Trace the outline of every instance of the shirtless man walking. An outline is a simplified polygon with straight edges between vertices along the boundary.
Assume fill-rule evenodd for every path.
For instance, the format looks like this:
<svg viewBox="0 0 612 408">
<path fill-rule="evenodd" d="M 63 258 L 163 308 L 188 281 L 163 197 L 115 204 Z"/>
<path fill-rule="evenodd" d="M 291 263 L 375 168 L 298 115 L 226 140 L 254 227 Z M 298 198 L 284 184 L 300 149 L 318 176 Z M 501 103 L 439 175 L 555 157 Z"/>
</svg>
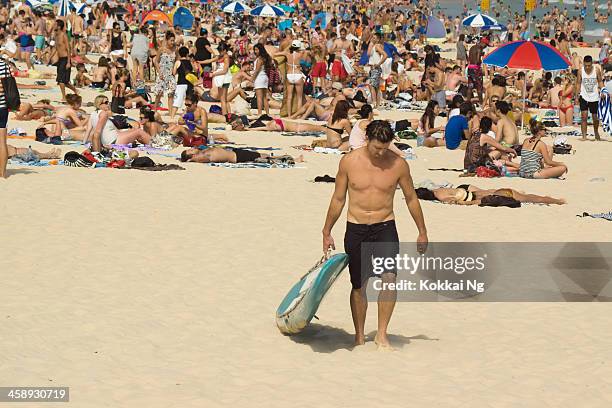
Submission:
<svg viewBox="0 0 612 408">
<path fill-rule="evenodd" d="M 364 284 L 372 274 L 371 266 L 361 265 L 361 245 L 366 242 L 387 242 L 389 247 L 397 249 L 399 241 L 394 219 L 393 200 L 397 185 L 401 187 L 411 215 L 419 231 L 417 242 L 419 251 L 424 253 L 428 240 L 427 233 L 421 208 L 415 192 L 408 164 L 400 157 L 388 149 L 395 136 L 388 122 L 379 120 L 375 120 L 367 126 L 366 133 L 368 140 L 367 145 L 348 153 L 341 159 L 334 189 L 323 230 L 323 250 L 335 249 L 335 244 L 331 234 L 332 228 L 340 216 L 346 201 L 347 190 L 349 195 L 346 232 L 344 240 L 345 251 L 349 256 L 349 269 L 352 287 L 350 298 L 351 309 L 355 331 L 355 345 L 363 345 L 365 341 L 364 328 L 368 303 L 365 294 Z M 375 341 L 380 348 L 390 348 L 387 329 L 395 304 L 395 291 L 381 291 L 378 300 L 378 330 Z M 383 282 L 395 282 L 395 274 L 387 272 L 381 275 Z"/>
<path fill-rule="evenodd" d="M 347 31 L 345 27 L 340 30 L 340 38 L 336 39 L 329 51 L 330 54 L 334 54 L 334 61 L 332 65 L 332 70 L 331 70 L 333 82 L 345 83 L 348 76 L 348 73 L 342 61 L 342 55 L 344 54 L 351 59 L 355 51 L 352 42 L 347 39 Z"/>
<path fill-rule="evenodd" d="M 485 44 L 481 41 L 471 47 L 468 53 L 468 78 L 470 90 L 470 94 L 468 100 L 471 100 L 473 90 L 476 89 L 478 95 L 478 99 L 481 104 L 483 101 L 483 74 L 481 65 L 484 52 Z"/>
<path fill-rule="evenodd" d="M 55 46 L 58 57 L 57 68 L 57 76 L 56 80 L 60 88 L 62 95 L 62 100 L 66 101 L 65 87 L 68 86 L 75 94 L 79 94 L 76 88 L 70 84 L 71 63 L 70 59 L 72 52 L 65 29 L 65 22 L 62 20 L 57 20 L 55 27 Z"/>
</svg>

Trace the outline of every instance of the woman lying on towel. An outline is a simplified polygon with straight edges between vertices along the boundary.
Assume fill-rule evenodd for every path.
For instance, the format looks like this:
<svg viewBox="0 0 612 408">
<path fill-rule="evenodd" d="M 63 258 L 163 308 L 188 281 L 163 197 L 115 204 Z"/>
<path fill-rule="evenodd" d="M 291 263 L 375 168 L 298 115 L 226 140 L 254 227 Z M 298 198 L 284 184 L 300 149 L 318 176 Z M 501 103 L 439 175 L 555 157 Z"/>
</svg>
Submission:
<svg viewBox="0 0 612 408">
<path fill-rule="evenodd" d="M 546 196 L 542 196 L 531 194 L 527 194 L 508 188 L 494 189 L 484 190 L 472 185 L 465 184 L 460 185 L 456 188 L 440 188 L 431 190 L 424 188 L 417 188 L 416 191 L 418 199 L 432 201 L 439 201 L 446 204 L 469 205 L 479 205 L 484 197 L 491 196 L 498 196 L 511 198 L 519 202 L 524 203 L 556 204 L 561 205 L 566 203 L 565 199 L 558 199 Z"/>
<path fill-rule="evenodd" d="M 293 132 L 297 133 L 304 132 L 325 132 L 325 128 L 320 125 L 309 123 L 302 123 L 285 120 L 287 119 L 273 118 L 272 120 L 266 121 L 260 119 L 252 123 L 248 129 L 239 118 L 231 122 L 232 130 L 241 131 L 250 130 L 276 132 Z"/>
</svg>

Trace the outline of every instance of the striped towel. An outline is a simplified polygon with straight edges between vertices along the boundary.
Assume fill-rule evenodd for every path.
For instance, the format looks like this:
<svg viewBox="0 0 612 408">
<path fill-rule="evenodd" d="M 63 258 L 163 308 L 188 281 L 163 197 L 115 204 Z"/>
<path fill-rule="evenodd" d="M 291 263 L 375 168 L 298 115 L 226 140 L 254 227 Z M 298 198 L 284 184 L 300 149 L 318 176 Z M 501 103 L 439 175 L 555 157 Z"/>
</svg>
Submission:
<svg viewBox="0 0 612 408">
<path fill-rule="evenodd" d="M 612 211 L 606 213 L 592 214 L 585 212 L 584 211 L 582 215 L 576 215 L 579 217 L 587 217 L 604 219 L 610 221 L 612 221 Z"/>
<path fill-rule="evenodd" d="M 609 92 L 607 88 L 604 87 L 601 92 L 601 97 L 599 102 L 598 111 L 598 116 L 601 123 L 603 129 L 606 133 L 611 134 L 612 128 L 612 97 Z"/>
</svg>

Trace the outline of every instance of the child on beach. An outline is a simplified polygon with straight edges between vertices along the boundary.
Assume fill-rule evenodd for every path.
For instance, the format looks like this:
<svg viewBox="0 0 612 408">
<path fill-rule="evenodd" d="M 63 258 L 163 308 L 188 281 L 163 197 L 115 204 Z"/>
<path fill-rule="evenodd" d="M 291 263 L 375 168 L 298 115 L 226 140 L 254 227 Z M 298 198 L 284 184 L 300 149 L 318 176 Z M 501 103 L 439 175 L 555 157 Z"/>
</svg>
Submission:
<svg viewBox="0 0 612 408">
<path fill-rule="evenodd" d="M 84 64 L 80 63 L 76 66 L 77 70 L 77 74 L 75 76 L 74 81 L 75 87 L 80 88 L 90 86 L 92 83 L 91 79 L 87 76 L 87 71 Z"/>
</svg>

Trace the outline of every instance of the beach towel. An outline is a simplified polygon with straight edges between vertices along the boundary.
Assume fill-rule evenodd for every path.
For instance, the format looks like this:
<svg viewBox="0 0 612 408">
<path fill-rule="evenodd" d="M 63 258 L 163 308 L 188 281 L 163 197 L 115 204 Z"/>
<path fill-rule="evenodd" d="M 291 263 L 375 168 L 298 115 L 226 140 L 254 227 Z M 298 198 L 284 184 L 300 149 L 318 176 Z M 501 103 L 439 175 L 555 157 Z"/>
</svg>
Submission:
<svg viewBox="0 0 612 408">
<path fill-rule="evenodd" d="M 598 107 L 598 117 L 601 122 L 602 128 L 606 133 L 611 134 L 612 126 L 612 96 L 609 92 L 607 88 L 604 87 L 601 92 L 601 95 Z"/>
<path fill-rule="evenodd" d="M 341 53 L 341 60 L 344 67 L 346 71 L 349 76 L 354 74 L 355 72 L 355 70 L 352 65 L 352 61 L 349 59 L 347 55 L 343 53 L 342 55 Z"/>
<path fill-rule="evenodd" d="M 605 213 L 592 214 L 585 212 L 582 213 L 582 215 L 578 215 L 576 216 L 582 218 L 584 217 L 588 217 L 600 219 L 606 219 L 604 220 L 612 221 L 612 211 Z"/>
<path fill-rule="evenodd" d="M 444 171 L 459 172 L 463 172 L 464 170 L 465 169 L 447 168 L 430 168 L 427 170 L 432 171 Z"/>
<path fill-rule="evenodd" d="M 133 169 L 147 171 L 157 171 L 178 170 L 186 170 L 185 168 L 180 166 L 181 165 L 173 164 L 155 164 L 154 166 L 140 167 L 139 166 L 123 167 L 125 169 Z"/>
<path fill-rule="evenodd" d="M 298 167 L 294 165 L 285 164 L 279 163 L 280 164 L 260 163 L 251 162 L 247 163 L 208 163 L 208 165 L 213 167 L 234 168 L 279 168 L 283 169 L 292 168 L 306 168 L 304 167 Z"/>
<path fill-rule="evenodd" d="M 301 132 L 282 132 L 281 135 L 284 136 L 294 136 L 313 137 L 321 137 L 325 135 L 323 132 L 308 131 L 305 131 Z"/>
<path fill-rule="evenodd" d="M 316 153 L 332 154 L 336 154 L 340 155 L 346 153 L 344 152 L 334 148 L 329 148 L 317 146 L 318 147 L 314 147 L 313 151 Z"/>
<path fill-rule="evenodd" d="M 23 161 L 14 157 L 10 159 L 9 158 L 8 163 L 14 165 L 23 166 L 42 167 L 60 165 L 64 165 L 64 161 L 57 159 L 43 159 L 35 161 Z"/>
</svg>

